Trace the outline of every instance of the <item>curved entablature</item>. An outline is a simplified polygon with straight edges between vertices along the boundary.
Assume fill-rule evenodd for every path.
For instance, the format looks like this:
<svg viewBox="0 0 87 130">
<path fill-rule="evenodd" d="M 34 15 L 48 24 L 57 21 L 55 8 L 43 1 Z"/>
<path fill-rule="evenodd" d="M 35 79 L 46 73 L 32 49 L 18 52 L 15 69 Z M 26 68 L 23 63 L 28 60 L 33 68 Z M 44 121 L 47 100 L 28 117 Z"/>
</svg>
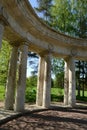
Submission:
<svg viewBox="0 0 87 130">
<path fill-rule="evenodd" d="M 36 15 L 29 2 L 27 1 L 29 0 L 4 0 L 0 0 L 1 7 L 0 16 L 1 20 L 3 17 L 5 21 L 6 21 L 7 25 L 5 28 L 4 38 L 8 39 L 11 43 L 12 44 L 18 45 L 18 43 L 27 42 L 27 43 L 32 51 L 36 51 L 38 53 L 47 52 L 45 51 L 51 49 L 49 50 L 53 51 L 53 54 L 60 57 L 64 58 L 68 56 L 75 56 L 76 58 L 83 59 L 87 59 L 87 40 L 76 38 L 71 37 L 58 32 L 57 32 L 49 27 L 39 19 L 37 15 Z"/>
</svg>

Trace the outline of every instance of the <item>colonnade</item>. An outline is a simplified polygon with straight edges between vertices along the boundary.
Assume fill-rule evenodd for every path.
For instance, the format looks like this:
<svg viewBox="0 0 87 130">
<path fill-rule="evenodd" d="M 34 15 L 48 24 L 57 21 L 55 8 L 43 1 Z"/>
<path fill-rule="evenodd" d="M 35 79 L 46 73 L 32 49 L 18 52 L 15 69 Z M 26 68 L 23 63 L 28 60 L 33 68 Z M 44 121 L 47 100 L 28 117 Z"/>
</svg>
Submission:
<svg viewBox="0 0 87 130">
<path fill-rule="evenodd" d="M 9 69 L 7 82 L 6 86 L 5 103 L 5 109 L 9 110 L 13 109 L 16 111 L 23 111 L 24 109 L 25 98 L 26 80 L 26 76 L 27 58 L 28 50 L 29 48 L 25 41 L 24 43 L 19 46 L 13 46 L 12 52 L 9 65 Z M 51 95 L 51 59 L 52 55 L 50 51 L 48 50 L 47 52 L 42 55 L 40 55 L 39 61 L 38 74 L 37 91 L 36 100 L 36 104 L 37 106 L 50 107 Z M 76 99 L 75 92 L 75 67 L 74 56 L 70 56 L 66 59 L 64 59 L 65 61 L 65 68 L 64 85 L 64 105 L 75 106 Z M 3 36 L 4 28 L 4 26 L 1 22 L 0 27 L 0 47 L 1 49 L 1 44 Z M 20 52 L 19 57 L 19 62 L 18 59 L 18 52 Z M 17 70 L 18 67 L 18 72 Z"/>
</svg>

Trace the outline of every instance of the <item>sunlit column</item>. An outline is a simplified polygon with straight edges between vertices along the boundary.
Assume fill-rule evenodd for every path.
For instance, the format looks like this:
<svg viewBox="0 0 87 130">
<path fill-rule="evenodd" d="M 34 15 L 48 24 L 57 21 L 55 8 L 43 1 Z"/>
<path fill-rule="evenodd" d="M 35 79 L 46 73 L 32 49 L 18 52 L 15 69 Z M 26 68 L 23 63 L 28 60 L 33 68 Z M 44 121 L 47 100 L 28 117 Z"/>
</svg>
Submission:
<svg viewBox="0 0 87 130">
<path fill-rule="evenodd" d="M 36 100 L 36 105 L 38 106 L 42 106 L 43 96 L 43 89 L 44 77 L 45 63 L 44 57 L 40 56 L 39 59 L 38 73 L 37 87 L 37 91 Z"/>
<path fill-rule="evenodd" d="M 24 110 L 25 96 L 26 81 L 26 77 L 27 63 L 28 48 L 28 46 L 26 45 L 22 45 L 20 51 L 21 49 L 20 56 L 19 67 L 18 76 L 18 80 L 16 93 L 15 104 L 15 111 L 23 111 Z"/>
<path fill-rule="evenodd" d="M 51 95 L 51 55 L 49 52 L 49 54 L 45 56 L 45 63 L 44 76 L 44 81 L 43 94 L 43 107 L 48 107 L 46 108 L 50 107 Z"/>
<path fill-rule="evenodd" d="M 5 103 L 5 109 L 9 110 L 13 109 L 14 101 L 15 92 L 16 78 L 16 73 L 17 65 L 18 51 L 18 47 L 16 47 L 14 46 L 12 50 L 12 52 L 9 66 L 9 70 L 7 82 L 6 88 Z"/>
<path fill-rule="evenodd" d="M 69 90 L 68 91 L 69 87 L 69 73 L 68 62 L 69 64 L 68 59 L 65 59 L 65 63 L 64 74 L 64 105 L 68 105 L 68 92 Z"/>
<path fill-rule="evenodd" d="M 74 105 L 75 107 L 76 99 L 76 91 L 75 93 L 76 89 L 75 74 L 75 64 L 74 57 L 71 56 L 69 59 L 69 93 L 68 104 L 73 107 Z"/>
</svg>

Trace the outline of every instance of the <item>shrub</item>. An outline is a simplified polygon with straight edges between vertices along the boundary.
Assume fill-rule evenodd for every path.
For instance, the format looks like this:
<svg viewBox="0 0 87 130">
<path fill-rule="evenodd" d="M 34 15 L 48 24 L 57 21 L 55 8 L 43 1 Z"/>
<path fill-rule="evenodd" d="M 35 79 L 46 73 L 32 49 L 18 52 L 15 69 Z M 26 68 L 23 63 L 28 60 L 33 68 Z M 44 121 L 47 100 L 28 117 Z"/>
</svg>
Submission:
<svg viewBox="0 0 87 130">
<path fill-rule="evenodd" d="M 25 99 L 26 102 L 35 102 L 36 100 L 36 94 L 37 80 L 37 76 L 30 76 L 32 77 L 27 78 L 26 84 L 26 88 Z"/>
</svg>

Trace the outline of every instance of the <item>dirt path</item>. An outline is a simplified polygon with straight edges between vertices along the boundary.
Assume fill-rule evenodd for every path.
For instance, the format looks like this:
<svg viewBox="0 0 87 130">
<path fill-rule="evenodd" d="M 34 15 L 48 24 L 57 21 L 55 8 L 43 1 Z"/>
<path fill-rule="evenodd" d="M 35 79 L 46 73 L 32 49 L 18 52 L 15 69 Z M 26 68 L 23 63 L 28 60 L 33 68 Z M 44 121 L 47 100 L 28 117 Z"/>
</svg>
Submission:
<svg viewBox="0 0 87 130">
<path fill-rule="evenodd" d="M 55 109 L 44 110 L 36 112 L 30 113 L 32 114 L 28 113 L 26 114 L 21 117 L 18 118 L 8 122 L 9 123 L 3 124 L 5 125 L 0 126 L 0 130 L 87 130 L 87 108 L 78 108 L 74 109 L 58 107 L 53 108 Z"/>
</svg>

